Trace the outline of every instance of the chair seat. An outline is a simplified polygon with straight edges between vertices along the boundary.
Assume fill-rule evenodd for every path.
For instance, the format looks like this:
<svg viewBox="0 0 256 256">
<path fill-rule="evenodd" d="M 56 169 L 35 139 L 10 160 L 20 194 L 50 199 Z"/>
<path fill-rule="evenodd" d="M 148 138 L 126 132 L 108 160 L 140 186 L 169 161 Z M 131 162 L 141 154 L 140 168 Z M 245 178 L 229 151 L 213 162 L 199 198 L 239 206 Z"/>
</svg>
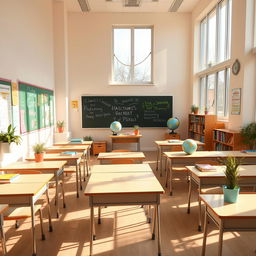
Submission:
<svg viewBox="0 0 256 256">
<path fill-rule="evenodd" d="M 184 167 L 186 166 L 173 166 L 172 169 L 172 171 L 186 172 L 188 172 L 188 170 Z"/>
<path fill-rule="evenodd" d="M 31 216 L 31 208 L 29 207 L 10 207 L 4 214 L 4 220 L 14 220 L 30 218 Z M 41 205 L 35 205 L 34 208 L 34 212 L 36 213 L 41 207 Z"/>
<path fill-rule="evenodd" d="M 217 187 L 213 187 L 205 188 L 201 189 L 201 194 L 223 194 L 223 190 L 222 187 L 215 186 Z"/>
<path fill-rule="evenodd" d="M 74 166 L 68 166 L 70 167 L 65 167 L 64 169 L 64 173 L 75 173 L 76 171 L 76 167 Z"/>
</svg>

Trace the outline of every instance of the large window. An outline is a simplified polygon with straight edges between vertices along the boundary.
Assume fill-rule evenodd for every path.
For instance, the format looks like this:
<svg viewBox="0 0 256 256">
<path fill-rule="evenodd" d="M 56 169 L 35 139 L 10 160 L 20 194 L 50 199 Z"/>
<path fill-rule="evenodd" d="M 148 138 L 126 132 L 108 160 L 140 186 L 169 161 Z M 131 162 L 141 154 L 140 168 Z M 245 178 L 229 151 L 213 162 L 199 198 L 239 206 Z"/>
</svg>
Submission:
<svg viewBox="0 0 256 256">
<path fill-rule="evenodd" d="M 152 41 L 152 27 L 113 27 L 113 46 L 112 79 L 113 83 L 118 84 L 151 84 L 152 82 Z"/>
<path fill-rule="evenodd" d="M 222 0 L 214 9 L 203 18 L 200 24 L 200 69 L 203 70 L 213 66 L 230 58 L 230 49 L 231 27 L 231 0 Z"/>
<path fill-rule="evenodd" d="M 221 117 L 227 116 L 228 112 L 228 92 L 230 81 L 229 82 L 230 76 L 230 68 L 229 68 L 222 70 L 215 73 L 204 76 L 200 78 L 200 109 L 204 109 L 206 106 L 210 114 L 216 114 L 219 116 L 223 116 Z"/>
</svg>

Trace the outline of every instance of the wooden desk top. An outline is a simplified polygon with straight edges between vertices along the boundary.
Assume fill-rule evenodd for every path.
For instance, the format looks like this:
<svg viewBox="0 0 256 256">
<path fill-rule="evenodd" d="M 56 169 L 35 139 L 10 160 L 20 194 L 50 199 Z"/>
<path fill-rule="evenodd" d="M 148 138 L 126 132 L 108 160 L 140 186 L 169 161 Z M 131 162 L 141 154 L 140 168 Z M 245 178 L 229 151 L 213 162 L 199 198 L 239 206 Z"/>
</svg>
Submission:
<svg viewBox="0 0 256 256">
<path fill-rule="evenodd" d="M 160 141 L 155 141 L 155 143 L 159 146 L 181 146 L 183 144 L 184 140 L 177 140 L 177 142 L 167 142 L 170 140 L 162 140 Z M 203 146 L 206 144 L 201 142 L 201 141 L 194 140 L 197 144 L 199 146 Z"/>
<path fill-rule="evenodd" d="M 143 152 L 106 152 L 104 153 L 99 153 L 98 158 L 96 159 L 101 160 L 108 159 L 108 160 L 125 159 L 145 159 L 145 156 Z"/>
<path fill-rule="evenodd" d="M 108 137 L 113 138 L 118 138 L 116 139 L 121 138 L 140 138 L 143 136 L 141 134 L 137 135 L 131 135 L 133 134 L 129 135 L 122 134 L 118 135 L 111 135 Z"/>
<path fill-rule="evenodd" d="M 219 178 L 225 177 L 224 171 L 226 170 L 226 166 L 214 166 L 216 167 L 216 171 L 202 172 L 198 170 L 195 166 L 186 166 L 187 169 L 192 173 L 198 177 L 201 178 L 207 177 L 208 178 L 212 178 L 221 177 Z M 240 165 L 238 170 L 239 170 L 240 177 L 256 177 L 256 165 Z"/>
<path fill-rule="evenodd" d="M 93 174 L 96 173 L 103 173 L 110 172 L 108 173 L 119 172 L 126 172 L 130 173 L 135 172 L 152 172 L 152 170 L 149 165 L 150 164 L 113 164 L 111 165 L 95 165 L 93 166 L 91 171 Z"/>
<path fill-rule="evenodd" d="M 115 172 L 111 173 L 104 173 L 104 175 L 101 173 L 93 173 L 90 178 L 86 187 L 84 194 L 90 196 L 94 195 L 117 194 L 121 194 L 152 193 L 157 193 L 161 194 L 165 192 L 162 187 L 155 176 L 154 176 L 153 172 L 140 172 L 126 173 Z"/>
<path fill-rule="evenodd" d="M 167 157 L 172 159 L 193 158 L 219 158 L 231 156 L 243 158 L 256 158 L 256 153 L 249 153 L 251 154 L 240 152 L 242 151 L 197 151 L 190 155 L 182 151 L 178 151 L 180 152 L 164 152 L 164 153 Z"/>
<path fill-rule="evenodd" d="M 32 174 L 30 175 L 20 175 L 20 177 L 13 182 L 12 183 L 4 184 L 0 184 L 0 197 L 9 196 L 23 196 L 25 195 L 30 196 L 34 196 L 40 189 L 52 179 L 54 175 L 52 174 Z"/>
<path fill-rule="evenodd" d="M 82 141 L 81 143 L 75 142 L 69 142 L 71 141 L 63 142 L 65 141 L 61 142 L 54 143 L 54 146 L 58 146 L 73 145 L 77 146 L 82 145 L 92 145 L 93 143 L 93 141 Z"/>
<path fill-rule="evenodd" d="M 62 168 L 67 162 L 68 161 L 50 161 L 36 162 L 29 161 L 25 162 L 16 162 L 9 165 L 5 167 L 0 168 L 0 171 L 14 171 L 31 170 L 58 170 Z"/>
<path fill-rule="evenodd" d="M 249 194 L 239 194 L 238 199 L 236 203 L 224 203 L 224 195 L 222 194 L 216 194 L 200 195 L 200 197 L 205 203 L 208 207 L 212 209 L 219 218 L 256 218 L 256 193 L 253 193 Z"/>
<path fill-rule="evenodd" d="M 60 153 L 58 152 L 69 151 L 80 151 L 85 152 L 83 151 L 87 152 L 85 151 L 91 146 L 87 145 L 65 145 L 61 146 L 56 146 L 48 147 L 46 150 L 47 153 L 51 152 Z"/>
<path fill-rule="evenodd" d="M 69 155 L 67 154 L 63 155 L 59 153 L 54 154 L 56 153 L 49 154 L 45 153 L 47 154 L 44 154 L 44 161 L 51 161 L 68 160 L 66 161 L 71 160 L 77 160 L 81 158 L 82 158 L 83 153 L 77 153 L 74 155 Z M 30 156 L 25 159 L 27 161 L 35 161 L 35 160 L 34 156 Z"/>
<path fill-rule="evenodd" d="M 8 204 L 0 204 L 0 214 L 1 214 L 6 210 L 9 208 Z"/>
</svg>

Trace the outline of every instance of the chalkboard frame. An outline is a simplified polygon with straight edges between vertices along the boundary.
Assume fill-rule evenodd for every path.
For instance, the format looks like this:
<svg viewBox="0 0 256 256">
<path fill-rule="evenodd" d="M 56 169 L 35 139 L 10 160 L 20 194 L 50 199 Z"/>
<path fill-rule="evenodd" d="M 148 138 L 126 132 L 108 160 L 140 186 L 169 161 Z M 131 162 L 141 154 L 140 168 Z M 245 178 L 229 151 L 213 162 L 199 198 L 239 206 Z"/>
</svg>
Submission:
<svg viewBox="0 0 256 256">
<path fill-rule="evenodd" d="M 157 96 L 151 96 L 153 95 L 145 96 L 114 95 L 108 96 L 102 95 L 104 96 L 96 95 L 82 95 L 81 98 L 81 105 L 82 109 L 81 113 L 82 117 L 82 128 L 91 128 L 104 129 L 109 128 L 111 122 L 116 120 L 121 122 L 124 129 L 125 128 L 130 128 L 134 126 L 135 125 L 139 125 L 140 127 L 151 128 L 166 128 L 166 123 L 168 119 L 169 118 L 173 116 L 173 96 L 168 95 L 168 96 L 159 95 Z M 152 99 L 161 101 L 164 100 L 168 100 L 169 105 L 168 114 L 166 113 L 163 120 L 163 116 L 162 119 L 161 124 L 155 125 L 156 124 L 151 121 L 151 125 L 143 123 L 141 123 L 144 116 L 144 111 L 143 114 L 143 118 L 140 115 L 139 120 L 140 118 L 139 124 L 137 121 L 129 125 L 126 125 L 125 121 L 123 122 L 117 119 L 107 120 L 106 119 L 106 123 L 101 124 L 100 126 L 94 123 L 89 123 L 88 118 L 86 118 L 86 109 L 85 111 L 86 105 L 86 100 L 93 99 L 96 101 L 103 98 L 108 100 L 119 99 L 120 101 L 120 98 L 127 99 L 132 98 L 137 99 L 145 105 L 145 102 L 141 100 L 145 100 Z"/>
</svg>

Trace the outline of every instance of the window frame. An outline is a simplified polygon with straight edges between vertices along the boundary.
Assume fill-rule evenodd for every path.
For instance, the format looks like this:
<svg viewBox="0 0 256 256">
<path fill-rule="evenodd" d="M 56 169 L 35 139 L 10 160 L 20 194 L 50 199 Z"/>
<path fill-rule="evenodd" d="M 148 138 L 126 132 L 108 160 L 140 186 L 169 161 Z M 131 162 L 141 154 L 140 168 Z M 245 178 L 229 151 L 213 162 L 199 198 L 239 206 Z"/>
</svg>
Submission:
<svg viewBox="0 0 256 256">
<path fill-rule="evenodd" d="M 152 25 L 113 25 L 112 28 L 112 43 L 111 62 L 111 85 L 154 85 L 154 74 L 153 70 L 154 66 L 154 26 Z M 114 29 L 131 29 L 131 64 L 133 67 L 132 69 L 134 74 L 134 30 L 137 29 L 151 29 L 151 75 L 150 73 L 151 81 L 149 82 L 134 82 L 132 81 L 123 83 L 119 81 L 114 81 L 114 33 Z"/>
<path fill-rule="evenodd" d="M 253 48 L 253 52 L 256 53 L 256 0 L 254 0 L 254 37 Z"/>
</svg>

